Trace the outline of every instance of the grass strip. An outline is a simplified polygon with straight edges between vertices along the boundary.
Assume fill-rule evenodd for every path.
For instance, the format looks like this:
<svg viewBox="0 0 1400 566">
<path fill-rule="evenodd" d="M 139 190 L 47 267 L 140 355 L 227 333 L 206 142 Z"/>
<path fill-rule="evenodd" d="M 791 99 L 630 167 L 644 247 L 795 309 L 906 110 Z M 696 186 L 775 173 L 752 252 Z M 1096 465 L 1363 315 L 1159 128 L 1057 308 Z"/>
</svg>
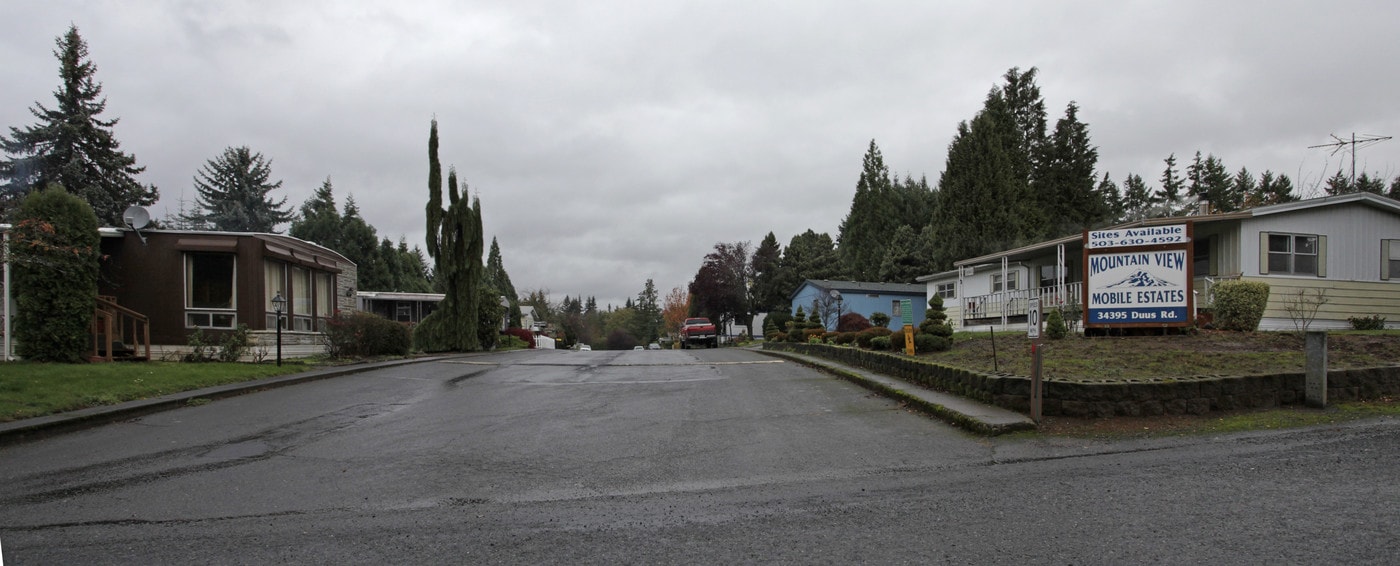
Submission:
<svg viewBox="0 0 1400 566">
<path fill-rule="evenodd" d="M 301 363 L 285 363 L 281 367 L 271 364 L 147 362 L 135 363 L 48 364 L 43 363 L 9 362 L 0 364 L 0 423 L 102 405 L 108 405 L 196 389 L 306 371 L 312 367 Z"/>
</svg>

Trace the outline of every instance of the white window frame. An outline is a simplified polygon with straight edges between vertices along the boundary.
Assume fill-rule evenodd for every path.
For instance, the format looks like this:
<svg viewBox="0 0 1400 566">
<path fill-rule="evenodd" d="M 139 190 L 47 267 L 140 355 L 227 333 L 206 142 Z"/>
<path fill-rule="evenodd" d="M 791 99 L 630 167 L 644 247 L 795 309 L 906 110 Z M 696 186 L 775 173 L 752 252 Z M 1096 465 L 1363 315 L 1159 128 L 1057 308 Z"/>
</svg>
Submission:
<svg viewBox="0 0 1400 566">
<path fill-rule="evenodd" d="M 1259 268 L 1261 275 L 1275 275 L 1324 278 L 1327 276 L 1327 235 L 1280 232 L 1264 232 L 1260 231 Z M 1299 256 L 1313 257 L 1315 268 L 1311 271 L 1298 271 L 1296 264 Z M 1315 253 L 1309 254 L 1296 252 L 1299 239 L 1312 239 Z M 1287 237 L 1288 250 L 1273 251 L 1271 244 L 1274 237 Z M 1279 269 L 1272 265 L 1271 258 L 1286 255 L 1288 263 L 1287 269 Z"/>
<path fill-rule="evenodd" d="M 950 282 L 948 283 L 940 283 L 935 285 L 935 295 L 947 299 L 956 299 L 956 282 Z"/>
<path fill-rule="evenodd" d="M 1018 290 L 1019 271 L 1009 271 L 1006 273 L 1008 285 L 1003 288 L 1003 281 L 1001 273 L 995 273 L 991 274 L 991 288 L 993 293 Z"/>
<path fill-rule="evenodd" d="M 1400 239 L 1383 239 L 1381 242 L 1381 262 L 1380 266 L 1381 274 L 1381 280 L 1400 280 Z"/>
</svg>

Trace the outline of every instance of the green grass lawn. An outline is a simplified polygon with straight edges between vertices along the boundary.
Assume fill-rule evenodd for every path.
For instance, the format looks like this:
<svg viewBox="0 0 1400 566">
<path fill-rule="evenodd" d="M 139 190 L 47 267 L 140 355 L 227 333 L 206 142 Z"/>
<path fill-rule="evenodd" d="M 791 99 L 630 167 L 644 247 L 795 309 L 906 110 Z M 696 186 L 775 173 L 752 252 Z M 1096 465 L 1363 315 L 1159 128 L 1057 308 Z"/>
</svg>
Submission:
<svg viewBox="0 0 1400 566">
<path fill-rule="evenodd" d="M 0 364 L 0 422 L 4 422 L 101 405 L 106 405 L 206 387 L 304 371 L 312 367 L 303 363 L 284 363 L 281 367 L 271 364 L 146 362 L 112 363 L 58 364 L 8 362 Z"/>
</svg>

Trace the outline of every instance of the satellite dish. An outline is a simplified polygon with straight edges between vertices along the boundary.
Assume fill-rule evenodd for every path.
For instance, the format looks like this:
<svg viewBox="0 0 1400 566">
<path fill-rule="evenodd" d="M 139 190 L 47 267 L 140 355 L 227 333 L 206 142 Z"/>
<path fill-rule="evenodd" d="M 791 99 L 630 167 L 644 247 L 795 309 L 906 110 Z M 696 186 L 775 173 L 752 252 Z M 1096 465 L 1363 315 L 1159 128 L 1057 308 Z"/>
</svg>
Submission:
<svg viewBox="0 0 1400 566">
<path fill-rule="evenodd" d="M 122 214 L 123 222 L 136 231 L 150 225 L 150 215 L 146 208 L 138 205 L 129 206 Z"/>
</svg>

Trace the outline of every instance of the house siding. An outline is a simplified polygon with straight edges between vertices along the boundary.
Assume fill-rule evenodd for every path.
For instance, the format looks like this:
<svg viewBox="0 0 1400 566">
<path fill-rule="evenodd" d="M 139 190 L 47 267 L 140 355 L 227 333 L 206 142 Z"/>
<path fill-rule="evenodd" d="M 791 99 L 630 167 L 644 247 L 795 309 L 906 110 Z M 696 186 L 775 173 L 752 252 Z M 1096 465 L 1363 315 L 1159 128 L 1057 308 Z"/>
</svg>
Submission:
<svg viewBox="0 0 1400 566">
<path fill-rule="evenodd" d="M 1391 282 L 1336 281 L 1328 279 L 1297 277 L 1249 277 L 1244 280 L 1264 282 L 1270 286 L 1270 293 L 1264 316 L 1260 323 L 1260 330 L 1298 330 L 1294 320 L 1287 310 L 1289 306 L 1300 303 L 1305 305 L 1321 292 L 1326 301 L 1317 308 L 1316 317 L 1309 326 L 1310 330 L 1350 329 L 1349 317 L 1359 317 L 1379 315 L 1387 319 L 1387 328 L 1400 328 L 1400 281 Z"/>
<path fill-rule="evenodd" d="M 1269 275 L 1260 273 L 1260 232 L 1326 235 L 1326 277 L 1295 276 L 1301 279 L 1315 279 L 1365 281 L 1380 281 L 1380 268 L 1381 240 L 1400 238 L 1400 216 L 1357 204 L 1323 209 L 1315 209 L 1255 217 L 1242 222 L 1240 238 L 1242 273 L 1251 276 Z"/>
</svg>

